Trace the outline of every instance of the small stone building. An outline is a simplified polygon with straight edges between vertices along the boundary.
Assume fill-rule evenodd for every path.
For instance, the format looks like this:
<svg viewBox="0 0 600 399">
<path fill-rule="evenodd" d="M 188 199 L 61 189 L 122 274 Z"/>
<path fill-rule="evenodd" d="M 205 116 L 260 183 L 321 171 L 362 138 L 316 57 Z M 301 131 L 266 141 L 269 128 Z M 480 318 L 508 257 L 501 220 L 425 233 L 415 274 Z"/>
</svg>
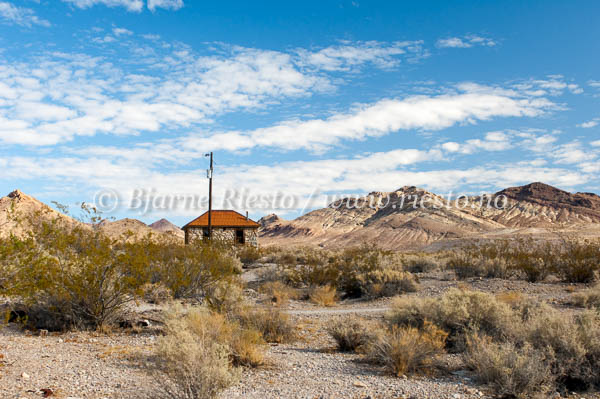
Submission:
<svg viewBox="0 0 600 399">
<path fill-rule="evenodd" d="M 241 214 L 232 210 L 212 210 L 211 214 L 212 234 L 213 240 L 218 240 L 239 245 L 246 245 L 258 247 L 258 228 L 261 226 L 256 222 Z M 208 212 L 205 213 L 184 226 L 183 229 L 185 233 L 185 243 L 188 244 L 196 240 L 208 238 Z"/>
</svg>

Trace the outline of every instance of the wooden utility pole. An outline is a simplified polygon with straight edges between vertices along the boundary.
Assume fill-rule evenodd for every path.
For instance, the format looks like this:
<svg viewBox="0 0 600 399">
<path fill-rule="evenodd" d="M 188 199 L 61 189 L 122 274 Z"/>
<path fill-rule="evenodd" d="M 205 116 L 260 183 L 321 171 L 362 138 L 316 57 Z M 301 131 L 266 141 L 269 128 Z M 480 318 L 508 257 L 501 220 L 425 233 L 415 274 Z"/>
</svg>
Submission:
<svg viewBox="0 0 600 399">
<path fill-rule="evenodd" d="M 211 240 L 212 238 L 212 188 L 213 166 L 213 152 L 209 152 L 211 153 L 205 155 L 210 157 L 210 166 L 207 172 L 207 176 L 209 179 L 209 197 L 208 218 L 208 239 Z"/>
</svg>

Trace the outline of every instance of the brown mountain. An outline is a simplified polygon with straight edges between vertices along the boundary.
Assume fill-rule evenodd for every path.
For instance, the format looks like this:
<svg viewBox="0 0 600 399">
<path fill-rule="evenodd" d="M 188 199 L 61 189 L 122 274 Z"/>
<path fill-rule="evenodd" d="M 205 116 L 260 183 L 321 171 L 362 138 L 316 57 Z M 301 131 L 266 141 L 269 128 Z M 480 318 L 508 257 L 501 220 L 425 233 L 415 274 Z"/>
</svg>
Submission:
<svg viewBox="0 0 600 399">
<path fill-rule="evenodd" d="M 389 249 L 414 249 L 455 243 L 458 239 L 508 236 L 519 234 L 545 234 L 547 228 L 558 228 L 579 231 L 600 229 L 600 197 L 594 194 L 582 193 L 572 194 L 541 183 L 534 183 L 526 186 L 510 188 L 485 197 L 473 196 L 457 201 L 450 201 L 437 195 L 415 187 L 405 187 L 390 193 L 376 192 L 357 199 L 347 198 L 334 202 L 325 208 L 316 210 L 288 222 L 273 214 L 261 219 L 260 237 L 262 245 L 316 245 L 328 247 L 344 247 L 370 243 Z M 488 200 L 492 207 L 487 207 Z"/>
<path fill-rule="evenodd" d="M 184 240 L 185 235 L 183 230 L 166 219 L 163 218 L 149 225 L 149 227 L 156 231 L 163 233 L 171 234 Z"/>
<path fill-rule="evenodd" d="M 59 212 L 34 198 L 16 189 L 7 196 L 0 198 L 0 237 L 6 237 L 10 235 L 22 236 L 31 230 L 31 224 L 41 220 L 52 220 L 57 219 L 69 226 L 78 226 L 86 228 L 92 228 L 92 226 Z M 183 241 L 183 235 L 173 231 L 163 231 L 159 228 L 153 228 L 136 219 L 123 219 L 114 221 L 104 220 L 96 227 L 110 238 L 117 239 L 126 238 L 132 240 L 140 239 L 152 234 L 153 238 Z M 162 228 L 166 230 L 167 225 L 163 223 Z"/>
</svg>

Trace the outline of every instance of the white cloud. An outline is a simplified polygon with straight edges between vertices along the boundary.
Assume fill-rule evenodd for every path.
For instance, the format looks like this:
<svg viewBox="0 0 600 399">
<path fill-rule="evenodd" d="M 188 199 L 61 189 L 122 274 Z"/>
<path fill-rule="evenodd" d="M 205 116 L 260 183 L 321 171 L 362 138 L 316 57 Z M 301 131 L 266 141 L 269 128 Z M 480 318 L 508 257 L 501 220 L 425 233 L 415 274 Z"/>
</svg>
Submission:
<svg viewBox="0 0 600 399">
<path fill-rule="evenodd" d="M 591 145 L 596 147 L 600 147 L 600 140 L 599 140 L 592 142 Z"/>
<path fill-rule="evenodd" d="M 600 119 L 594 119 L 589 121 L 588 121 L 577 125 L 577 127 L 584 128 L 592 128 L 598 126 L 600 123 Z"/>
<path fill-rule="evenodd" d="M 300 58 L 300 63 L 304 65 L 309 66 L 328 71 L 349 71 L 359 66 L 367 63 L 371 63 L 381 68 L 391 68 L 397 66 L 400 62 L 398 56 L 403 55 L 409 57 L 417 58 L 424 55 L 421 41 L 405 42 L 397 42 L 389 44 L 373 41 L 355 43 L 345 42 L 341 45 L 328 47 L 314 52 L 303 49 L 297 51 Z"/>
<path fill-rule="evenodd" d="M 485 139 L 471 139 L 466 141 L 462 144 L 455 142 L 447 142 L 441 145 L 441 148 L 445 151 L 451 153 L 472 154 L 480 150 L 489 151 L 503 151 L 512 148 L 512 144 L 509 135 L 503 132 L 490 132 L 486 134 Z"/>
<path fill-rule="evenodd" d="M 439 39 L 436 43 L 436 46 L 440 48 L 470 48 L 474 46 L 483 46 L 492 47 L 497 44 L 494 40 L 476 35 L 471 35 L 463 37 L 452 37 L 443 39 Z"/>
<path fill-rule="evenodd" d="M 113 28 L 113 34 L 116 36 L 126 35 L 128 36 L 133 34 L 133 32 L 125 28 L 120 28 L 117 27 Z"/>
<path fill-rule="evenodd" d="M 250 195 L 269 195 L 284 194 L 297 196 L 298 200 L 289 211 L 301 209 L 312 194 L 376 191 L 391 191 L 406 185 L 416 185 L 442 194 L 451 191 L 456 195 L 472 185 L 497 189 L 538 181 L 560 186 L 571 186 L 586 183 L 592 178 L 589 174 L 556 167 L 552 168 L 525 164 L 487 164 L 483 166 L 464 169 L 436 169 L 424 171 L 415 171 L 405 168 L 418 162 L 437 161 L 441 159 L 440 152 L 411 149 L 399 149 L 373 154 L 358 158 L 287 162 L 269 165 L 238 165 L 219 168 L 219 185 L 215 192 L 215 204 L 221 204 L 227 190 L 246 192 Z M 134 189 L 143 189 L 159 195 L 188 194 L 206 195 L 206 181 L 201 170 L 190 170 L 163 172 L 152 169 L 142 162 L 114 161 L 93 157 L 85 159 L 71 158 L 35 158 L 11 157 L 5 159 L 0 172 L 0 179 L 16 178 L 23 179 L 43 178 L 50 181 L 59 181 L 63 184 L 78 184 L 81 190 L 87 188 L 91 191 L 98 188 L 111 188 L 117 190 L 127 205 L 130 199 Z M 201 209 L 174 209 L 169 215 L 196 215 Z M 255 208 L 247 204 L 238 208 L 267 213 L 272 210 Z M 326 206 L 325 201 L 312 206 Z M 324 201 L 324 194 L 318 197 Z"/>
<path fill-rule="evenodd" d="M 143 131 L 156 131 L 167 126 L 174 129 L 210 121 L 211 116 L 234 110 L 256 108 L 289 97 L 307 96 L 330 88 L 328 81 L 314 74 L 305 74 L 295 66 L 289 54 L 251 49 L 236 48 L 227 56 L 197 56 L 186 50 L 176 50 L 155 62 L 154 55 L 136 58 L 135 62 L 140 62 L 139 73 L 135 66 L 127 71 L 98 57 L 53 53 L 38 57 L 30 64 L 23 63 L 13 64 L 0 62 L 0 114 L 8 122 L 0 127 L 0 142 L 29 145 L 52 145 L 71 140 L 78 135 L 93 135 L 98 133 L 119 134 L 138 134 Z M 146 63 L 161 69 L 160 62 L 166 63 L 163 74 L 147 76 Z M 51 122 L 48 117 L 48 107 L 58 107 L 69 112 L 56 112 Z M 111 35 L 101 40 L 105 43 L 115 40 Z M 31 103 L 40 104 L 40 108 L 32 107 Z"/>
<path fill-rule="evenodd" d="M 144 4 L 143 0 L 61 0 L 64 2 L 70 3 L 79 8 L 89 8 L 95 5 L 100 4 L 110 7 L 125 7 L 129 11 L 139 12 L 143 10 Z"/>
<path fill-rule="evenodd" d="M 562 94 L 567 90 L 574 94 L 579 94 L 583 93 L 583 89 L 579 85 L 565 81 L 565 78 L 561 75 L 551 75 L 544 79 L 533 79 L 513 85 L 515 88 L 528 94 L 534 96 L 543 96 L 545 95 L 558 96 Z"/>
<path fill-rule="evenodd" d="M 596 158 L 596 154 L 595 153 L 584 150 L 580 142 L 574 140 L 574 142 L 563 144 L 557 147 L 552 154 L 557 160 L 556 163 L 567 164 L 577 164 L 592 160 Z"/>
<path fill-rule="evenodd" d="M 148 7 L 151 11 L 155 11 L 156 8 L 161 8 L 168 9 L 177 10 L 183 7 L 185 5 L 184 4 L 183 0 L 148 0 Z"/>
<path fill-rule="evenodd" d="M 49 27 L 52 25 L 48 21 L 40 18 L 30 9 L 16 6 L 8 2 L 0 1 L 0 19 L 4 19 L 7 22 L 26 27 L 32 27 L 33 25 L 37 25 L 45 27 Z"/>
<path fill-rule="evenodd" d="M 95 5 L 100 4 L 110 7 L 125 7 L 128 11 L 141 12 L 144 7 L 144 0 L 62 0 L 63 2 L 67 2 L 72 4 L 79 8 L 89 8 Z M 147 0 L 147 8 L 153 12 L 158 8 L 174 10 L 181 9 L 184 5 L 183 0 Z"/>
</svg>

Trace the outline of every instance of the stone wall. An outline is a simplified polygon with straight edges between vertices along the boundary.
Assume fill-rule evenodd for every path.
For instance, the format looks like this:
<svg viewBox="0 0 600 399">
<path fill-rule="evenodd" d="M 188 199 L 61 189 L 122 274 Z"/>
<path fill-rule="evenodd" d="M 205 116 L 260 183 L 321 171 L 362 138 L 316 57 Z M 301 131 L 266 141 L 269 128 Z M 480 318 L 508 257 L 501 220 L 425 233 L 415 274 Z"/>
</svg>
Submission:
<svg viewBox="0 0 600 399">
<path fill-rule="evenodd" d="M 246 229 L 244 230 L 245 240 L 245 244 L 250 246 L 257 247 L 258 247 L 258 230 L 256 229 Z"/>
<path fill-rule="evenodd" d="M 236 232 L 236 228 L 213 228 L 213 239 L 230 243 L 235 243 Z M 204 228 L 196 227 L 198 228 L 189 227 L 186 232 L 186 242 L 191 243 L 197 240 L 202 240 L 204 237 Z M 244 234 L 245 244 L 251 246 L 258 247 L 258 236 L 257 229 L 244 229 Z"/>
</svg>

